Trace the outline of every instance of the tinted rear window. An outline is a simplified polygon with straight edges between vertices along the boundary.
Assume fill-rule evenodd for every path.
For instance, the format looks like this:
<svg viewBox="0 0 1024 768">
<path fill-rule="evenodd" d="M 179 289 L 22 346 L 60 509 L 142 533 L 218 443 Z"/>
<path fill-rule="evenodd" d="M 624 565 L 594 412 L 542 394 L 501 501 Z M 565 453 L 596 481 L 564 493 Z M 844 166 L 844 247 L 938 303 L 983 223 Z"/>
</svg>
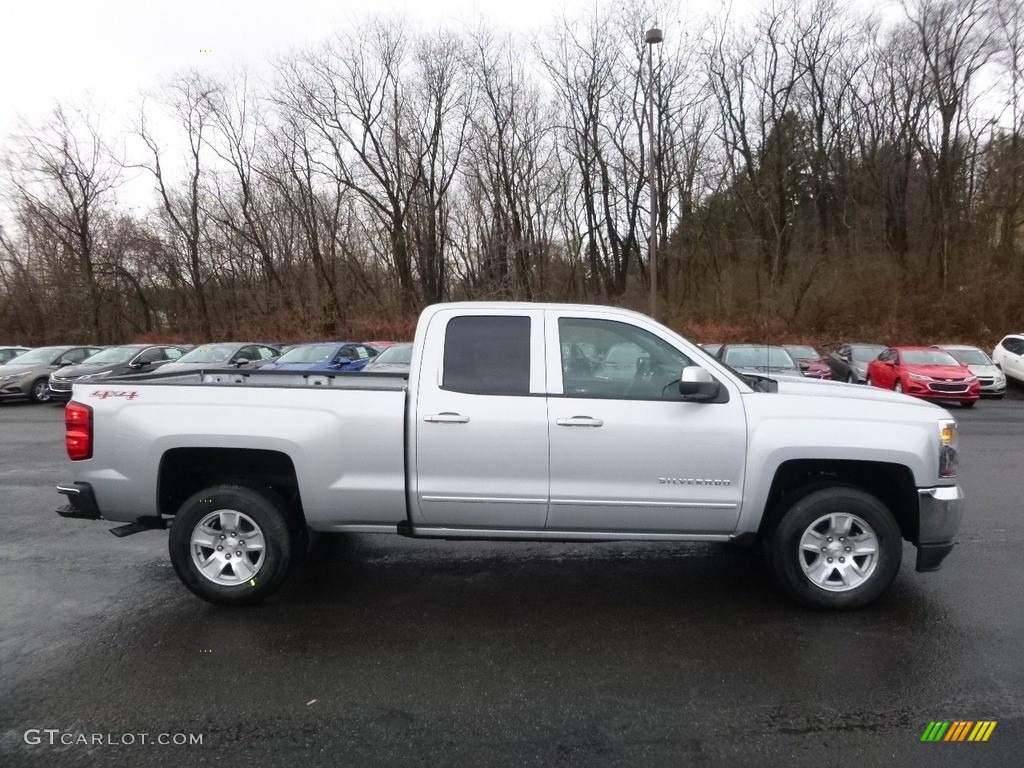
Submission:
<svg viewBox="0 0 1024 768">
<path fill-rule="evenodd" d="M 452 319 L 447 326 L 445 342 L 443 384 L 444 389 L 474 394 L 505 395 L 529 395 L 530 361 L 530 318 L 501 316 L 465 316 Z"/>
</svg>

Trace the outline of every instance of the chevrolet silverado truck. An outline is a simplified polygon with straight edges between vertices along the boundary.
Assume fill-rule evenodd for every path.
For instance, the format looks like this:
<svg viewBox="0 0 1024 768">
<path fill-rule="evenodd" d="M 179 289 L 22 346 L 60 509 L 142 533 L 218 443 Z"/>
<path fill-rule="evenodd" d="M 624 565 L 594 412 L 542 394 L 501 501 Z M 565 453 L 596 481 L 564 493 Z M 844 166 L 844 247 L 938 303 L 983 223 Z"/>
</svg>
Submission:
<svg viewBox="0 0 1024 768">
<path fill-rule="evenodd" d="M 418 321 L 410 372 L 383 374 L 215 370 L 76 384 L 65 414 L 66 442 L 74 477 L 57 488 L 69 502 L 57 512 L 65 517 L 117 521 L 117 536 L 167 527 L 171 564 L 184 585 L 200 598 L 218 604 L 252 604 L 275 592 L 305 549 L 309 531 L 397 534 L 421 538 L 557 541 L 759 542 L 776 581 L 798 602 L 818 608 L 848 609 L 868 605 L 887 590 L 900 569 L 904 539 L 916 546 L 916 570 L 935 571 L 953 547 L 963 511 L 955 420 L 940 407 L 899 394 L 841 383 L 741 375 L 684 338 L 646 316 L 619 308 L 521 303 L 458 303 L 429 306 Z"/>
</svg>

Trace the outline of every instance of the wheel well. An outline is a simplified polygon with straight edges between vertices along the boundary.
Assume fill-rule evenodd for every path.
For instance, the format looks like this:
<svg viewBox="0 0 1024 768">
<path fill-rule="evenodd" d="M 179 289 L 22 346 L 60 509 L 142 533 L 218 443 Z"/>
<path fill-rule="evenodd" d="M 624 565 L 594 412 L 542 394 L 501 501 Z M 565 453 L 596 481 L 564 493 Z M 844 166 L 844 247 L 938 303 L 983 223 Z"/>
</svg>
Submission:
<svg viewBox="0 0 1024 768">
<path fill-rule="evenodd" d="M 777 470 L 767 501 L 759 532 L 761 534 L 771 530 L 779 521 L 791 502 L 806 494 L 810 490 L 831 483 L 840 483 L 854 486 L 878 498 L 892 513 L 899 526 L 903 539 L 916 542 L 918 535 L 918 499 L 912 472 L 903 465 L 881 462 L 846 460 L 792 460 L 783 463 Z"/>
<path fill-rule="evenodd" d="M 242 485 L 258 490 L 271 490 L 287 502 L 289 514 L 302 515 L 297 479 L 292 459 L 284 453 L 269 450 L 220 448 L 181 448 L 167 451 L 162 457 L 158 479 L 158 496 L 159 510 L 162 515 L 175 515 L 183 502 L 197 491 L 214 484 L 227 483 Z"/>
</svg>

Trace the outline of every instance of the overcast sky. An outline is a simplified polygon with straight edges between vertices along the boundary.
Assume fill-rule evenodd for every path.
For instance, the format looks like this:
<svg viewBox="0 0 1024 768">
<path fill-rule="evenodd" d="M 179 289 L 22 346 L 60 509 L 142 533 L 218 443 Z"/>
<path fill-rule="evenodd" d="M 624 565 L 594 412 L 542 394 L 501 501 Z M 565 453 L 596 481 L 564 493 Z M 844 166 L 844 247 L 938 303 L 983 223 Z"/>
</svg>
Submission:
<svg viewBox="0 0 1024 768">
<path fill-rule="evenodd" d="M 371 13 L 402 12 L 432 29 L 443 24 L 469 23 L 482 17 L 491 20 L 496 27 L 523 30 L 544 26 L 560 8 L 573 13 L 592 5 L 591 0 L 353 0 L 34 0 L 0 0 L 0 140 L 15 128 L 18 113 L 35 122 L 47 114 L 57 100 L 78 100 L 88 91 L 106 109 L 116 113 L 127 107 L 141 89 L 152 87 L 171 74 L 193 67 L 220 69 L 243 63 L 258 67 L 275 53 L 327 37 L 331 31 Z"/>
</svg>

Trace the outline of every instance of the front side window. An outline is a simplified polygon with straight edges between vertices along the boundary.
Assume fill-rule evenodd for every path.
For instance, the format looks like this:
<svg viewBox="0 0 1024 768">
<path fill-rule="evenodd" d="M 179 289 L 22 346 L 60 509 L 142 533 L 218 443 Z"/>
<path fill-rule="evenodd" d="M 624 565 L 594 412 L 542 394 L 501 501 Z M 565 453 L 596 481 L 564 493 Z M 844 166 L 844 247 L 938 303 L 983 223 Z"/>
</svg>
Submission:
<svg viewBox="0 0 1024 768">
<path fill-rule="evenodd" d="M 445 339 L 442 388 L 463 393 L 493 395 L 529 395 L 531 348 L 530 344 L 531 322 L 529 317 L 507 316 L 464 316 L 454 318 L 448 322 Z"/>
<path fill-rule="evenodd" d="M 559 318 L 559 330 L 564 394 L 570 396 L 627 399 L 679 399 L 678 384 L 683 368 L 692 364 L 689 358 L 666 341 L 638 327 L 616 321 L 578 318 Z"/>
</svg>

